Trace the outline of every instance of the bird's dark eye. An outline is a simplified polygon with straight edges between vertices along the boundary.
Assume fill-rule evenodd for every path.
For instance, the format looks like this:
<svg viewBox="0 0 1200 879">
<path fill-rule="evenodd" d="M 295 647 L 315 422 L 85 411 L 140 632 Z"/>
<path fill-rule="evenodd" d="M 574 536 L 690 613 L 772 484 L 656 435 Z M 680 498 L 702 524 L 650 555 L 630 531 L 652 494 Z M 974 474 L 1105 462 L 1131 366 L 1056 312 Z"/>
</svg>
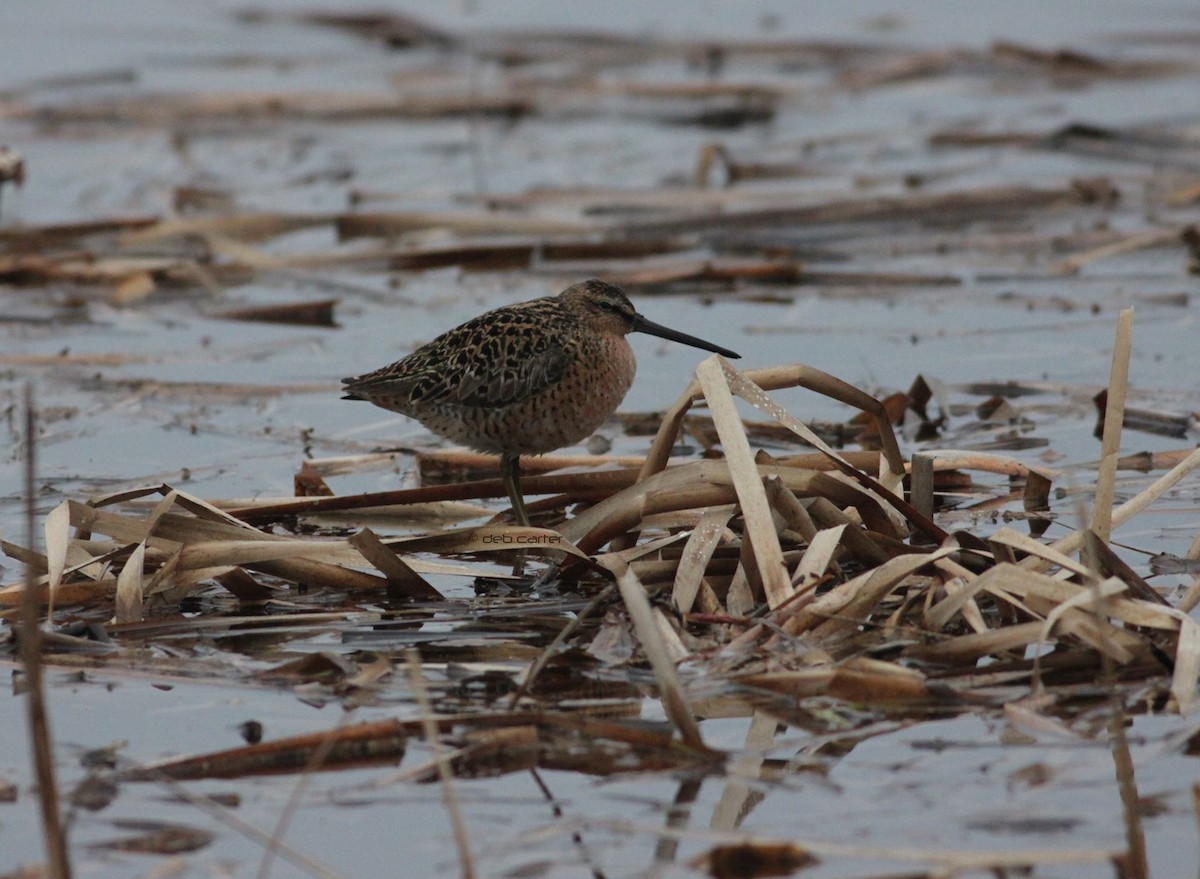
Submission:
<svg viewBox="0 0 1200 879">
<path fill-rule="evenodd" d="M 604 311 L 613 312 L 617 310 L 615 305 L 610 302 L 606 301 L 601 301 L 598 305 L 599 308 Z"/>
</svg>

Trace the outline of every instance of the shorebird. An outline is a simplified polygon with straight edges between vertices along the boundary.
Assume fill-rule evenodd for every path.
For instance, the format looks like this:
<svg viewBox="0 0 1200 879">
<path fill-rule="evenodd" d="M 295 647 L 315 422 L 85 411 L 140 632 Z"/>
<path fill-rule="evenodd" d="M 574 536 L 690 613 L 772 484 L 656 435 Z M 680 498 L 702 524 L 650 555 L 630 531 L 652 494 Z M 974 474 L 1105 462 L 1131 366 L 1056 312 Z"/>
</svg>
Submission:
<svg viewBox="0 0 1200 879">
<path fill-rule="evenodd" d="M 625 336 L 631 332 L 643 332 L 736 359 L 738 353 L 653 322 L 638 313 L 620 288 L 597 279 L 570 286 L 558 295 L 505 306 L 480 315 L 448 331 L 398 361 L 369 373 L 343 379 L 346 400 L 362 400 L 410 416 L 438 435 L 479 451 L 500 454 L 503 481 L 518 524 L 530 524 L 520 489 L 519 456 L 540 454 L 577 443 L 591 435 L 615 410 L 632 384 L 637 362 Z"/>
</svg>

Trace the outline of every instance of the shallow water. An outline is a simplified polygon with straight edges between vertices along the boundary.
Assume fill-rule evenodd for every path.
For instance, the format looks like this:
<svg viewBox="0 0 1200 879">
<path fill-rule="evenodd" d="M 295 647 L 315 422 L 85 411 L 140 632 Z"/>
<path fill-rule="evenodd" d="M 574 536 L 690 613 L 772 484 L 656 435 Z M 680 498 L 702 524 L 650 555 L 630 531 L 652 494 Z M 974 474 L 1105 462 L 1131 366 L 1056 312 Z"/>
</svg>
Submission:
<svg viewBox="0 0 1200 879">
<path fill-rule="evenodd" d="M 20 108 L 47 110 L 159 92 L 308 91 L 386 92 L 391 77 L 465 68 L 462 56 L 391 52 L 342 32 L 285 19 L 239 24 L 240 3 L 101 2 L 9 4 L 0 31 L 0 142 L 20 149 L 29 164 L 25 188 L 3 190 L 0 227 L 170 211 L 174 187 L 192 185 L 230 192 L 240 210 L 345 211 L 350 189 L 383 195 L 364 209 L 442 210 L 553 187 L 613 187 L 631 192 L 690 179 L 702 146 L 720 140 L 737 157 L 810 161 L 811 177 L 744 184 L 751 195 L 782 187 L 815 201 L 905 194 L 904 175 L 920 175 L 922 192 L 1004 185 L 1058 187 L 1075 178 L 1107 175 L 1123 194 L 1120 203 L 963 227 L 906 228 L 849 239 L 837 227 L 775 231 L 846 256 L 820 269 L 953 275 L 959 286 L 781 285 L 635 297 L 647 317 L 742 351 L 746 368 L 804 361 L 879 394 L 908 387 L 919 373 L 951 383 L 951 434 L 971 420 L 968 382 L 1044 382 L 1061 390 L 1021 400 L 1037 446 L 1011 455 L 1061 468 L 1097 459 L 1090 395 L 1107 383 L 1117 311 L 1136 306 L 1131 404 L 1186 414 L 1200 411 L 1195 373 L 1196 285 L 1181 247 L 1163 246 L 1094 261 L 1072 277 L 1051 273 L 1051 236 L 1200 221 L 1196 205 L 1149 218 L 1145 191 L 1198 173 L 1062 152 L 930 149 L 931 133 L 974 123 L 985 130 L 1050 132 L 1072 121 L 1105 126 L 1165 126 L 1196 139 L 1200 73 L 1065 82 L 962 71 L 856 91 L 838 85 L 833 67 L 789 71 L 736 60 L 721 75 L 793 88 L 773 122 L 718 132 L 623 112 L 518 119 L 257 119 L 173 124 L 44 124 Z M 18 404 L 23 384 L 33 382 L 41 412 L 37 508 L 43 514 L 64 499 L 165 480 L 205 498 L 287 496 L 302 459 L 440 444 L 414 421 L 338 400 L 337 379 L 390 361 L 441 331 L 491 306 L 553 292 L 578 277 L 568 266 L 497 274 L 325 267 L 260 271 L 250 283 L 217 290 L 163 290 L 129 307 L 68 283 L 0 289 L 0 536 L 24 544 Z M 768 756 L 812 766 L 750 784 L 761 797 L 739 830 L 813 846 L 823 860 L 806 877 L 892 875 L 929 865 L 911 851 L 1121 849 L 1123 826 L 1111 758 L 1093 718 L 1068 720 L 1078 739 L 1023 729 L 993 711 L 934 720 L 869 718 L 880 725 L 844 755 L 814 753 L 816 733 L 794 726 L 779 734 Z M 930 3 L 899 11 L 891 4 L 563 4 L 478 2 L 404 7 L 451 30 L 487 35 L 506 28 L 594 28 L 637 36 L 825 39 L 917 48 L 984 47 L 1001 38 L 1052 50 L 1061 44 L 1116 60 L 1194 57 L 1200 16 L 1188 2 Z M 80 782 L 79 752 L 123 741 L 122 756 L 139 763 L 238 745 L 237 724 L 256 718 L 273 738 L 328 728 L 344 718 L 335 698 L 282 686 L 246 686 L 242 677 L 295 651 L 352 654 L 359 626 L 306 633 L 274 654 L 260 643 L 223 636 L 145 647 L 133 671 L 49 669 L 50 703 L 62 787 Z M 721 839 L 708 829 L 728 779 L 704 777 L 671 864 L 659 836 L 681 780 L 665 772 L 596 779 L 562 770 L 543 772 L 561 818 L 526 772 L 457 785 L 482 876 L 696 876 L 686 863 Z M 323 774 L 307 780 L 284 840 L 343 876 L 454 875 L 460 872 L 438 786 L 388 779 L 386 767 Z M 215 842 L 178 860 L 179 875 L 251 874 L 264 848 L 155 785 L 124 784 L 106 809 L 74 813 L 70 838 L 79 876 L 152 875 L 165 861 L 87 848 L 120 835 L 115 819 L 162 820 L 213 831 Z M 1181 753 L 1195 720 L 1146 714 L 1129 728 L 1154 876 L 1193 876 L 1198 853 L 1191 797 L 1195 757 Z M 0 873 L 41 858 L 21 699 L 10 692 L 0 708 L 0 779 L 20 788 L 16 804 L 0 804 Z M 1200 528 L 1195 478 L 1114 535 L 1131 566 L 1146 572 L 1144 552 L 1185 552 Z M 631 339 L 641 367 L 623 410 L 662 410 L 684 389 L 700 353 L 647 337 Z M 235 816 L 269 834 L 298 782 L 292 777 L 187 784 L 194 793 L 238 793 Z M 229 307 L 338 297 L 335 329 L 221 320 Z M 347 721 L 417 713 L 400 673 Z M 252 242 L 266 254 L 296 254 L 336 247 L 329 226 Z M 604 77 L 694 83 L 703 77 L 676 59 L 656 59 Z M 393 468 L 337 478 L 339 493 L 388 489 L 414 481 L 405 459 Z M 742 754 L 747 718 L 705 719 L 701 729 L 708 744 Z M 794 389 L 776 397 L 801 418 L 846 419 L 844 407 Z M 1184 438 L 1126 431 L 1122 453 L 1195 446 L 1195 421 Z M 1109 866 L 1092 861 L 1039 867 L 1035 876 L 1111 876 Z M 211 680 L 189 680 L 170 671 L 176 655 L 212 657 Z M 614 453 L 643 454 L 648 442 L 611 426 Z M 1032 237 L 1027 253 L 977 243 L 1000 233 Z M 1159 475 L 1121 474 L 1118 502 Z M 458 578 L 447 593 L 467 607 L 474 589 Z M 277 860 L 271 876 L 304 875 L 300 867 Z M 1073 523 L 1074 500 L 1062 497 L 1054 511 Z M 271 12 L 310 9 L 311 3 L 270 2 Z M 6 559 L 0 583 L 15 582 L 19 567 Z M 405 768 L 430 756 L 413 742 Z M 659 704 L 645 700 L 642 717 L 662 719 Z M 67 351 L 77 361 L 30 364 Z M 1189 578 L 1157 578 L 1158 587 L 1185 586 Z M 579 219 L 568 201 L 561 221 Z"/>
</svg>

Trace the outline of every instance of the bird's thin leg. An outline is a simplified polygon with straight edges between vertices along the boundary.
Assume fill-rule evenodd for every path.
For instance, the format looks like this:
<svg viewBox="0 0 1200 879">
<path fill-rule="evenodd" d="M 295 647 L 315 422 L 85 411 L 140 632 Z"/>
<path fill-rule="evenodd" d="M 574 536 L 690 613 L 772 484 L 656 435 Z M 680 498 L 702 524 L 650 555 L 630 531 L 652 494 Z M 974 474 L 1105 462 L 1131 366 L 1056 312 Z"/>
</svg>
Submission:
<svg viewBox="0 0 1200 879">
<path fill-rule="evenodd" d="M 519 458 L 517 454 L 504 453 L 501 459 L 502 477 L 517 523 L 522 526 L 528 527 L 530 522 L 520 489 L 520 475 Z"/>
<path fill-rule="evenodd" d="M 502 478 L 512 507 L 513 513 L 519 525 L 528 527 L 530 523 L 520 488 L 520 475 L 519 458 L 517 454 L 503 453 L 501 459 Z M 515 557 L 512 572 L 514 576 L 523 576 L 524 572 L 526 556 L 525 550 L 521 550 Z"/>
</svg>

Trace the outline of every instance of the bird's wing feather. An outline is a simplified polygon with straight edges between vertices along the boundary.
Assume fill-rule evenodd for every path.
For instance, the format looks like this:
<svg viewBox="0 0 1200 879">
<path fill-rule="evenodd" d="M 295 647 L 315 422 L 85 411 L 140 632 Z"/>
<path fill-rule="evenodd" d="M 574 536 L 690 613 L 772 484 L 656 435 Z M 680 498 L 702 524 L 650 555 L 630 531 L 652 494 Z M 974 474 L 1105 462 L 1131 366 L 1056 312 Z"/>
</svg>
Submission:
<svg viewBox="0 0 1200 879">
<path fill-rule="evenodd" d="M 352 395 L 367 399 L 384 396 L 403 399 L 415 404 L 448 404 L 469 407 L 493 407 L 509 404 L 545 391 L 561 380 L 574 359 L 574 334 L 554 331 L 561 319 L 554 309 L 505 308 L 481 315 L 445 333 L 403 359 L 374 372 L 346 380 L 346 390 Z"/>
</svg>

